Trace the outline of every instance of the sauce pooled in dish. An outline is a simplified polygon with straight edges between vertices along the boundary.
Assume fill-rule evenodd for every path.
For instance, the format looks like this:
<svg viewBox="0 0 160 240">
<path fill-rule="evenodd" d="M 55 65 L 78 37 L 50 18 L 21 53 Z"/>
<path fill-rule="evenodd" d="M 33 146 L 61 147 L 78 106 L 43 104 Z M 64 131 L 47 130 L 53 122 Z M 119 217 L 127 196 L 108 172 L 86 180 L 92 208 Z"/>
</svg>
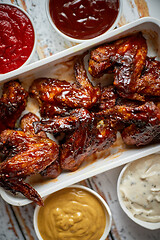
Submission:
<svg viewBox="0 0 160 240">
<path fill-rule="evenodd" d="M 105 32 L 112 26 L 116 19 L 119 11 L 119 0 L 62 0 L 50 0 L 49 5 L 50 14 L 53 21 L 57 28 L 63 33 L 70 37 L 84 40 L 93 38 L 98 36 Z"/>
<path fill-rule="evenodd" d="M 31 22 L 29 18 L 22 11 L 15 7 L 10 5 L 4 4 L 0 4 L 0 74 L 3 74 L 9 72 L 18 68 L 24 64 L 26 62 L 30 55 L 32 51 L 34 43 L 34 30 Z"/>
<path fill-rule="evenodd" d="M 74 188 L 67 188 L 59 191 L 50 195 L 44 202 L 44 207 L 41 207 L 38 213 L 38 227 L 41 235 L 44 240 L 62 240 L 66 239 L 71 240 L 98 240 L 103 234 L 105 228 L 107 217 L 102 205 L 96 197 L 90 193 L 82 189 Z"/>
<path fill-rule="evenodd" d="M 141 159 L 133 162 L 129 166 L 124 173 L 120 183 L 120 192 L 123 201 L 128 210 L 132 213 L 134 217 L 147 222 L 160 222 L 160 154 L 153 154 L 155 155 L 148 156 Z"/>
</svg>

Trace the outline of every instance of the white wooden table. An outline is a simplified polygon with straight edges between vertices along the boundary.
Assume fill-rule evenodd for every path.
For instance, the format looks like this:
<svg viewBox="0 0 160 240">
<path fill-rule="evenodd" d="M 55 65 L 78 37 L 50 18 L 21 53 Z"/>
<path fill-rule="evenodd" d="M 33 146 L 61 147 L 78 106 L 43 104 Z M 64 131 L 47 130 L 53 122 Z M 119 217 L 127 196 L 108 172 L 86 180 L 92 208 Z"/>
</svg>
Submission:
<svg viewBox="0 0 160 240">
<path fill-rule="evenodd" d="M 121 209 L 117 199 L 116 186 L 118 176 L 123 166 L 117 168 L 83 181 L 80 183 L 87 186 L 98 192 L 108 203 L 112 211 L 113 217 L 112 229 L 107 239 L 113 240 L 152 240 L 160 240 L 160 230 L 153 231 L 142 228 L 130 220 Z M 28 12 L 32 17 L 36 27 L 38 40 L 37 51 L 32 61 L 36 61 L 73 46 L 74 44 L 65 40 L 53 30 L 48 21 L 45 11 L 45 0 L 0 0 L 0 2 L 12 3 L 20 6 Z M 35 204 L 30 204 L 23 207 L 17 207 L 11 206 L 6 203 L 0 197 L 0 240 L 14 240 L 18 239 L 33 240 L 37 240 L 33 227 L 33 215 Z M 141 17 L 150 16 L 160 19 L 160 0 L 123 0 L 123 8 L 121 17 L 118 26 L 120 26 L 137 19 Z"/>
</svg>

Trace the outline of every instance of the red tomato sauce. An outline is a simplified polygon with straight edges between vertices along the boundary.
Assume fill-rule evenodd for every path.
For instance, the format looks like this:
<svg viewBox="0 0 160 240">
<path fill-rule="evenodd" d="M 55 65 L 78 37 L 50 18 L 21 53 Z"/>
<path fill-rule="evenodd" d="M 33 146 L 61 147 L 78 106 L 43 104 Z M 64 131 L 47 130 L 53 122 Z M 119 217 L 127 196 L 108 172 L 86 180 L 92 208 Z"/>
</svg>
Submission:
<svg viewBox="0 0 160 240">
<path fill-rule="evenodd" d="M 0 74 L 3 74 L 9 72 L 18 68 L 24 64 L 29 57 L 32 51 L 34 43 L 34 30 L 32 26 L 31 22 L 27 16 L 20 10 L 13 6 L 4 4 L 0 4 Z"/>
<path fill-rule="evenodd" d="M 119 0 L 50 0 L 49 5 L 49 9 L 51 17 L 54 23 L 59 30 L 63 33 L 70 37 L 78 39 L 90 39 L 100 35 L 106 31 L 112 26 L 116 19 L 119 11 Z"/>
</svg>

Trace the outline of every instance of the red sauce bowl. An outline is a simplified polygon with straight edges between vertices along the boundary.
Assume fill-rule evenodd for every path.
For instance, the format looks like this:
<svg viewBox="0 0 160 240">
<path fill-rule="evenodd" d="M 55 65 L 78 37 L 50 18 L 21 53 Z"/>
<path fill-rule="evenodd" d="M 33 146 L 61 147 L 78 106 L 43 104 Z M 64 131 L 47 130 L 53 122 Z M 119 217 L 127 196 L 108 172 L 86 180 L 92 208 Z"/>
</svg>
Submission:
<svg viewBox="0 0 160 240">
<path fill-rule="evenodd" d="M 122 4 L 122 0 L 75 0 L 46 0 L 46 11 L 49 21 L 56 32 L 58 32 L 61 36 L 70 41 L 79 43 L 93 39 L 106 34 L 109 31 L 115 28 L 119 20 L 121 14 Z"/>
<path fill-rule="evenodd" d="M 0 3 L 0 74 L 4 74 L 10 72 L 19 68 L 29 63 L 35 51 L 36 47 L 36 34 L 34 25 L 32 20 L 28 14 L 24 10 L 17 6 L 12 4 L 4 3 Z"/>
</svg>

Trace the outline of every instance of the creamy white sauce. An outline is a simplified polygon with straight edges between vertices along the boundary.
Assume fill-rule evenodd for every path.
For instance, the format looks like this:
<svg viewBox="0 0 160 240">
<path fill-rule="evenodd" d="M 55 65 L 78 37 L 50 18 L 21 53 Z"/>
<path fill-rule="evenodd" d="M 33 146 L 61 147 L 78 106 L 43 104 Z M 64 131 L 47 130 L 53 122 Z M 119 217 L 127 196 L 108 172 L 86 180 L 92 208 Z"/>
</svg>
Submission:
<svg viewBox="0 0 160 240">
<path fill-rule="evenodd" d="M 124 173 L 120 183 L 120 193 L 125 205 L 130 212 L 137 218 L 144 221 L 151 222 L 160 222 L 160 154 L 153 154 L 131 163 Z"/>
</svg>

